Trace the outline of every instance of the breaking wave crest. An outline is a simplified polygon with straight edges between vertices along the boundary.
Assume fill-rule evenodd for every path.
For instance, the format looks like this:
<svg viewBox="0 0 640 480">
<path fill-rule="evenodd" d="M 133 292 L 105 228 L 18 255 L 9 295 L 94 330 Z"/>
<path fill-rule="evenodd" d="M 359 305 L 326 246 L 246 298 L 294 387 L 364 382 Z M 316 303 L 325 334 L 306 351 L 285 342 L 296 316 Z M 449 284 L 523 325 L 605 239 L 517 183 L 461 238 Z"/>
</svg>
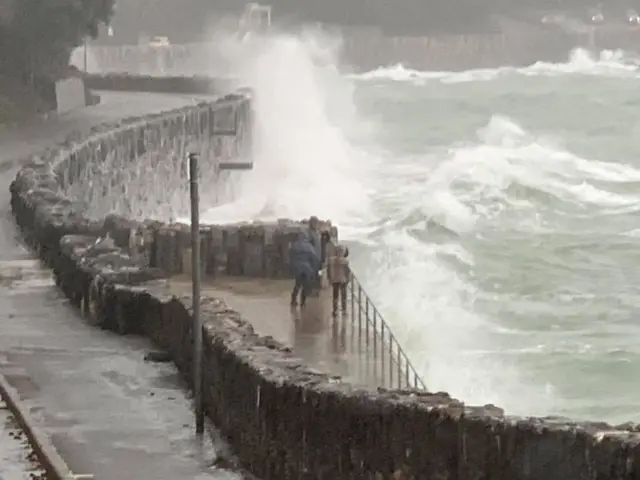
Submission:
<svg viewBox="0 0 640 480">
<path fill-rule="evenodd" d="M 579 47 L 571 52 L 567 61 L 563 63 L 555 63 L 539 62 L 526 67 L 502 67 L 491 69 L 477 69 L 460 72 L 446 72 L 422 71 L 406 68 L 402 64 L 386 67 L 381 67 L 368 72 L 351 76 L 359 80 L 411 82 L 421 84 L 430 81 L 439 81 L 445 83 L 455 83 L 485 81 L 490 81 L 502 76 L 550 76 L 571 74 L 619 77 L 638 77 L 640 63 L 637 55 L 619 50 L 614 51 L 605 50 L 598 53 L 594 53 Z"/>
</svg>

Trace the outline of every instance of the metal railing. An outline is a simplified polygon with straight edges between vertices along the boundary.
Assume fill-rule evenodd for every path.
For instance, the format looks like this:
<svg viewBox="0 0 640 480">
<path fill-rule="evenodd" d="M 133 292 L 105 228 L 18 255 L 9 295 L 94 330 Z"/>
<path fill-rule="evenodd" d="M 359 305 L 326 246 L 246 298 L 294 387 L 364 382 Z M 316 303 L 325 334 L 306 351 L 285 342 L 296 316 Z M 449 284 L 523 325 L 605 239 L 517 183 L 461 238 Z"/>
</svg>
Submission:
<svg viewBox="0 0 640 480">
<path fill-rule="evenodd" d="M 360 360 L 364 359 L 364 364 L 359 365 L 360 372 L 369 382 L 377 384 L 385 388 L 427 390 L 426 386 L 392 332 L 354 274 L 350 272 L 350 277 L 347 289 L 347 320 L 349 321 L 350 335 L 349 343 L 352 351 L 358 351 Z M 362 356 L 363 350 L 367 353 Z"/>
</svg>

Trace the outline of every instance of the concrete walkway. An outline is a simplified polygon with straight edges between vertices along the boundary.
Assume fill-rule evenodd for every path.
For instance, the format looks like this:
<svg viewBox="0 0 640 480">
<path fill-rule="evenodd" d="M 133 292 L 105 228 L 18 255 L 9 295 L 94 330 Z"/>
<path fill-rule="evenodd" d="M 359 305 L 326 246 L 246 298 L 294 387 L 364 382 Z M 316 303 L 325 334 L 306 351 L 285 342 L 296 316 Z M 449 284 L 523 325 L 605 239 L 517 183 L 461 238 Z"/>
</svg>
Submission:
<svg viewBox="0 0 640 480">
<path fill-rule="evenodd" d="M 294 353 L 300 357 L 311 367 L 319 371 L 341 376 L 344 380 L 354 384 L 378 386 L 372 383 L 372 376 L 367 374 L 366 363 L 369 359 L 366 353 L 366 348 L 357 341 L 357 327 L 351 320 L 349 312 L 335 317 L 331 315 L 332 309 L 329 289 L 324 289 L 319 297 L 310 299 L 304 309 L 290 307 L 290 296 L 293 280 L 251 279 L 237 277 L 203 278 L 202 294 L 221 299 L 231 308 L 237 311 L 252 324 L 258 334 L 272 337 L 285 345 L 293 347 Z M 170 280 L 172 291 L 179 295 L 185 292 L 191 292 L 191 282 L 189 278 L 178 276 Z"/>
<path fill-rule="evenodd" d="M 123 117 L 180 107 L 192 103 L 192 98 L 146 94 L 105 94 L 103 104 L 16 132 L 0 132 L 0 339 L 0 370 L 32 409 L 32 416 L 52 438 L 55 446 L 75 473 L 94 474 L 96 480 L 156 480 L 237 478 L 237 475 L 214 469 L 215 450 L 208 439 L 203 445 L 194 439 L 191 405 L 175 367 L 167 364 L 146 364 L 142 358 L 152 347 L 145 339 L 119 336 L 86 325 L 55 289 L 50 273 L 20 244 L 9 210 L 9 184 L 15 176 L 20 163 L 13 161 L 55 143 L 73 131 L 88 130 L 91 126 Z"/>
</svg>

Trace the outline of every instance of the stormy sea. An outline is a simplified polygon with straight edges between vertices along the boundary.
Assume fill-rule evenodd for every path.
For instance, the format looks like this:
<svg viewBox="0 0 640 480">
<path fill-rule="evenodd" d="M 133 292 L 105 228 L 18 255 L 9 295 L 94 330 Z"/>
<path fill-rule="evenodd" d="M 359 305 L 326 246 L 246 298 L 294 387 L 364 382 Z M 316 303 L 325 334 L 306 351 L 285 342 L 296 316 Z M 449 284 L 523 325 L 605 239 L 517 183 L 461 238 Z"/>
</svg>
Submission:
<svg viewBox="0 0 640 480">
<path fill-rule="evenodd" d="M 237 72 L 254 90 L 257 127 L 254 138 L 255 170 L 233 186 L 235 201 L 207 210 L 203 220 L 220 221 L 316 215 L 333 219 L 352 252 L 354 270 L 433 392 L 446 391 L 470 404 L 497 404 L 513 415 L 559 415 L 619 422 L 640 419 L 639 387 L 634 380 L 640 377 L 640 201 L 640 70 L 636 55 L 620 51 L 590 52 L 578 49 L 567 53 L 564 64 L 537 63 L 527 67 L 455 72 L 420 72 L 396 64 L 356 75 L 340 62 L 338 45 L 312 38 L 279 35 L 245 56 Z"/>
</svg>

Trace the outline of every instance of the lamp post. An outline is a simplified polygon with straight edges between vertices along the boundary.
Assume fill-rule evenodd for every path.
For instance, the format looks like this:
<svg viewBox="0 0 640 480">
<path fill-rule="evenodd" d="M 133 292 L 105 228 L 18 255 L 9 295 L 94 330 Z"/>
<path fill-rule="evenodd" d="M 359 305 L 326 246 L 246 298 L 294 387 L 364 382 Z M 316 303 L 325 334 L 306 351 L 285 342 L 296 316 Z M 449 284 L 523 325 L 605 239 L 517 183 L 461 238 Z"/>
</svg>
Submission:
<svg viewBox="0 0 640 480">
<path fill-rule="evenodd" d="M 201 282 L 200 239 L 199 200 L 199 159 L 196 153 L 188 153 L 190 192 L 191 227 L 192 271 L 192 292 L 193 304 L 192 311 L 194 351 L 193 355 L 194 369 L 194 375 L 193 379 L 194 389 L 196 435 L 202 435 L 204 431 L 203 371 L 202 366 L 203 336 L 203 326 L 200 314 Z M 228 161 L 217 163 L 217 169 L 221 171 L 226 170 L 252 170 L 253 162 L 240 162 Z"/>
<path fill-rule="evenodd" d="M 199 173 L 198 162 L 198 155 L 190 152 L 188 156 L 189 166 L 190 194 L 191 208 L 191 231 L 192 253 L 192 293 L 193 305 L 192 309 L 193 323 L 194 353 L 194 393 L 196 424 L 196 435 L 204 434 L 204 411 L 202 389 L 203 378 L 202 369 L 202 323 L 200 315 L 201 272 L 200 267 L 200 237 L 199 214 L 199 200 L 198 177 Z"/>
</svg>

